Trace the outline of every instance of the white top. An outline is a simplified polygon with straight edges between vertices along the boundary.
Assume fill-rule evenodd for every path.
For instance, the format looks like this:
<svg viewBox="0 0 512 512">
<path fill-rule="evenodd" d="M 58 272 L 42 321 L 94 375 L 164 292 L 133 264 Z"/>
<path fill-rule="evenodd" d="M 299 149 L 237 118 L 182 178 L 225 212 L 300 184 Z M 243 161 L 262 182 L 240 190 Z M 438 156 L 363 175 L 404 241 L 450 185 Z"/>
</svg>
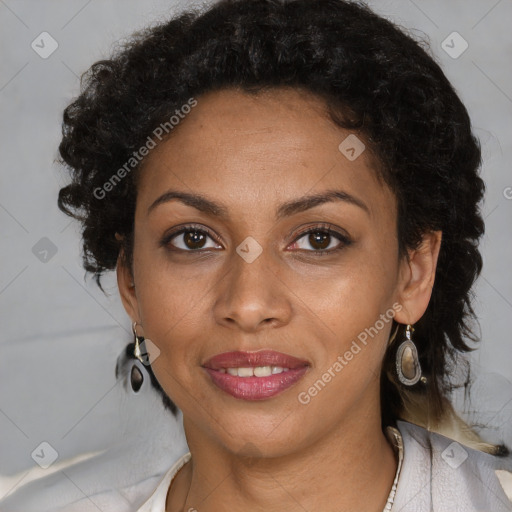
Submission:
<svg viewBox="0 0 512 512">
<path fill-rule="evenodd" d="M 165 509 L 167 494 L 173 479 L 180 469 L 190 460 L 191 456 L 190 451 L 177 460 L 177 462 L 167 471 L 155 490 L 148 499 L 136 512 L 165 512 Z"/>
<path fill-rule="evenodd" d="M 483 452 L 471 449 L 441 435 L 406 422 L 397 421 L 398 429 L 387 427 L 386 432 L 398 455 L 399 460 L 394 482 L 383 512 L 394 511 L 435 512 L 512 512 L 512 461 L 510 457 L 503 460 Z M 169 488 L 175 475 L 191 459 L 191 454 L 187 453 L 178 460 L 165 474 L 147 501 L 136 512 L 164 512 Z"/>
</svg>

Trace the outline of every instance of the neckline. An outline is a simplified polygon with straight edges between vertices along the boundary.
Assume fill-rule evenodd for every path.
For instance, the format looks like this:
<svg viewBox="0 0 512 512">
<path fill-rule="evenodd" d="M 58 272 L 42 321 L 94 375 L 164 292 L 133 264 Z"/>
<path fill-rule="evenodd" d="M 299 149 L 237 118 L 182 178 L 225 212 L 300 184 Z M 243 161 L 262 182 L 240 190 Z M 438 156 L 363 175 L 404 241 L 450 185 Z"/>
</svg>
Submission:
<svg viewBox="0 0 512 512">
<path fill-rule="evenodd" d="M 398 457 L 398 462 L 397 469 L 393 483 L 384 508 L 382 512 L 387 512 L 391 511 L 395 496 L 401 471 L 404 456 L 403 441 L 402 435 L 396 427 L 388 426 L 385 431 L 386 436 L 390 442 L 395 453 Z M 155 495 L 160 487 L 164 487 L 165 491 L 163 503 L 163 511 L 165 511 L 165 507 L 167 502 L 167 498 L 174 480 L 183 466 L 191 460 L 191 453 L 187 452 L 176 461 L 176 462 L 168 472 L 166 476 L 155 491 Z"/>
<path fill-rule="evenodd" d="M 382 512 L 387 512 L 391 511 L 395 496 L 401 471 L 403 461 L 404 453 L 403 444 L 403 440 L 402 436 L 400 432 L 397 428 L 389 425 L 386 429 L 386 434 L 391 443 L 394 450 L 398 457 L 397 471 L 396 471 L 394 480 L 385 506 Z"/>
<path fill-rule="evenodd" d="M 183 468 L 191 459 L 191 454 L 192 453 L 188 452 L 182 456 L 174 466 L 174 470 L 171 478 L 169 483 L 166 487 L 164 502 L 164 511 L 168 510 L 167 509 L 167 502 L 169 495 L 171 491 L 172 485 L 176 478 L 179 473 Z"/>
</svg>

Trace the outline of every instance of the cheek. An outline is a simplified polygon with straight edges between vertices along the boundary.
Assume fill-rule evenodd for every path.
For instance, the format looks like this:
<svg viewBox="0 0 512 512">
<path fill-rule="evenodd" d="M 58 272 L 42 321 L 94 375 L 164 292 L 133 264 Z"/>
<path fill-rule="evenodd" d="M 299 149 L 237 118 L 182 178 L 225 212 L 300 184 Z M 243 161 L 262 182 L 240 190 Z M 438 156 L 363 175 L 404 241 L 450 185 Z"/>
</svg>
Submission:
<svg viewBox="0 0 512 512">
<path fill-rule="evenodd" d="M 337 277 L 325 282 L 324 293 L 318 295 L 315 312 L 326 336 L 322 339 L 323 351 L 316 351 L 320 356 L 315 367 L 302 391 L 306 392 L 305 401 L 325 404 L 332 400 L 339 405 L 341 411 L 347 407 L 372 385 L 377 383 L 380 377 L 381 367 L 395 315 L 402 307 L 393 300 L 397 276 L 393 258 L 375 258 L 376 251 L 362 251 L 351 261 L 347 261 L 345 266 L 338 269 Z"/>
<path fill-rule="evenodd" d="M 134 273 L 138 284 L 137 293 L 137 299 L 142 322 L 154 338 L 164 341 L 174 336 L 180 338 L 178 334 L 174 335 L 174 329 L 180 329 L 180 324 L 190 322 L 199 321 L 198 310 L 213 288 L 215 276 L 208 269 L 208 264 L 198 262 L 184 265 L 184 262 L 177 264 L 171 262 L 169 257 L 164 249 L 157 246 L 157 241 L 144 234 L 134 252 Z"/>
<path fill-rule="evenodd" d="M 139 302 L 142 322 L 145 334 L 160 348 L 162 355 L 170 367 L 194 361 L 197 365 L 198 344 L 193 341 L 204 338 L 205 328 L 209 321 L 206 316 L 206 303 L 210 300 L 207 292 L 208 288 L 202 284 L 191 286 L 184 286 L 182 282 L 166 275 L 165 279 L 147 280 L 145 285 L 139 296 Z"/>
<path fill-rule="evenodd" d="M 384 251 L 379 252 L 373 249 L 367 250 L 360 250 L 356 251 L 340 265 L 330 271 L 330 275 L 317 282 L 309 296 L 309 301 L 315 307 L 314 311 L 328 327 L 332 335 L 331 340 L 338 341 L 337 349 L 342 350 L 345 344 L 376 325 L 378 331 L 387 331 L 391 324 L 390 317 L 394 317 L 394 310 L 389 311 L 383 325 L 379 315 L 385 314 L 392 305 L 396 290 L 396 281 L 398 277 L 393 258 L 386 258 Z M 364 342 L 364 333 L 359 337 Z"/>
<path fill-rule="evenodd" d="M 137 302 L 145 336 L 155 343 L 160 350 L 160 354 L 153 367 L 157 377 L 166 391 L 170 390 L 163 384 L 168 381 L 173 386 L 173 376 L 181 376 L 185 369 L 197 364 L 199 356 L 198 345 L 193 341 L 199 339 L 198 335 L 204 336 L 204 328 L 206 320 L 204 312 L 205 304 L 209 299 L 212 287 L 205 275 L 197 276 L 186 275 L 177 268 L 170 265 L 150 251 L 140 250 L 134 262 L 136 281 L 141 284 L 137 287 Z"/>
<path fill-rule="evenodd" d="M 376 289 L 383 290 L 383 288 L 365 287 L 364 280 L 359 280 L 356 286 L 354 282 L 341 284 L 337 287 L 338 295 L 333 291 L 327 310 L 322 318 L 329 323 L 328 335 L 322 341 L 322 351 L 318 346 L 316 351 L 318 358 L 310 374 L 297 391 L 297 399 L 300 405 L 298 412 L 302 417 L 304 429 L 308 426 L 314 430 L 315 418 L 322 418 L 326 424 L 336 423 L 350 415 L 350 411 L 362 407 L 366 409 L 369 415 L 379 406 L 379 385 L 382 363 L 386 349 L 396 310 L 386 299 L 386 293 L 376 294 Z M 367 278 L 366 283 L 372 284 L 372 280 Z"/>
</svg>

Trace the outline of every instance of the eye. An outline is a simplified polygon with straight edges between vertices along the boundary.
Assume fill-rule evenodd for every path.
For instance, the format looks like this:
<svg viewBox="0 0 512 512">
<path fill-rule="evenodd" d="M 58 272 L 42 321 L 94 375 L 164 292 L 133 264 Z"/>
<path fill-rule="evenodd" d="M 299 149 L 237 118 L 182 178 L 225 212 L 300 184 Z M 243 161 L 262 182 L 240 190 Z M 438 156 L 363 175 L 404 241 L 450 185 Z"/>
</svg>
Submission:
<svg viewBox="0 0 512 512">
<path fill-rule="evenodd" d="M 301 232 L 292 246 L 292 249 L 298 249 L 313 253 L 316 255 L 321 255 L 329 253 L 333 253 L 341 249 L 346 246 L 350 245 L 351 241 L 347 236 L 334 230 L 329 226 L 322 225 L 311 228 Z M 308 249 L 309 245 L 312 249 Z"/>
<path fill-rule="evenodd" d="M 333 229 L 328 225 L 320 225 L 301 231 L 290 248 L 297 249 L 312 253 L 316 255 L 331 254 L 351 244 L 351 240 L 345 235 Z M 222 246 L 217 242 L 214 234 L 208 229 L 202 226 L 190 225 L 175 229 L 170 233 L 165 235 L 160 244 L 172 250 L 188 252 L 200 252 L 207 249 L 222 249 Z M 210 240 L 209 246 L 208 239 Z"/>
<path fill-rule="evenodd" d="M 215 242 L 213 234 L 206 228 L 193 225 L 187 225 L 166 235 L 165 235 L 160 244 L 168 247 L 172 250 L 181 250 L 187 252 L 198 252 L 203 249 L 215 249 L 222 248 Z M 213 245 L 207 245 L 209 238 L 213 243 Z"/>
</svg>

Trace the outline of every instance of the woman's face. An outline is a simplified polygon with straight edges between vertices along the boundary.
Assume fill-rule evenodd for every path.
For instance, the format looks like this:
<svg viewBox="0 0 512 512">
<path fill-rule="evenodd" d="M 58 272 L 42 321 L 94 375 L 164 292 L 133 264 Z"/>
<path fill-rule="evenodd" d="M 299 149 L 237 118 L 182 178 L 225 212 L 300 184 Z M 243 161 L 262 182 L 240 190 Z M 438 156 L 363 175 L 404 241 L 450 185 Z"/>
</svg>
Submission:
<svg viewBox="0 0 512 512">
<path fill-rule="evenodd" d="M 135 289 L 130 289 L 128 269 L 118 269 L 120 288 L 127 311 L 161 352 L 153 363 L 154 372 L 166 393 L 181 408 L 189 437 L 206 436 L 232 453 L 251 454 L 251 446 L 270 457 L 305 449 L 328 434 L 380 420 L 379 397 L 380 368 L 394 318 L 401 323 L 415 322 L 423 312 L 409 302 L 406 286 L 415 271 L 398 254 L 396 201 L 391 191 L 379 180 L 360 141 L 333 124 L 328 118 L 319 99 L 294 90 L 278 88 L 270 93 L 255 95 L 227 90 L 205 94 L 171 136 L 149 154 L 139 176 L 135 221 L 133 272 Z M 205 199 L 189 200 L 172 199 L 173 192 Z M 323 200 L 305 201 L 312 195 L 326 196 Z"/>
</svg>

